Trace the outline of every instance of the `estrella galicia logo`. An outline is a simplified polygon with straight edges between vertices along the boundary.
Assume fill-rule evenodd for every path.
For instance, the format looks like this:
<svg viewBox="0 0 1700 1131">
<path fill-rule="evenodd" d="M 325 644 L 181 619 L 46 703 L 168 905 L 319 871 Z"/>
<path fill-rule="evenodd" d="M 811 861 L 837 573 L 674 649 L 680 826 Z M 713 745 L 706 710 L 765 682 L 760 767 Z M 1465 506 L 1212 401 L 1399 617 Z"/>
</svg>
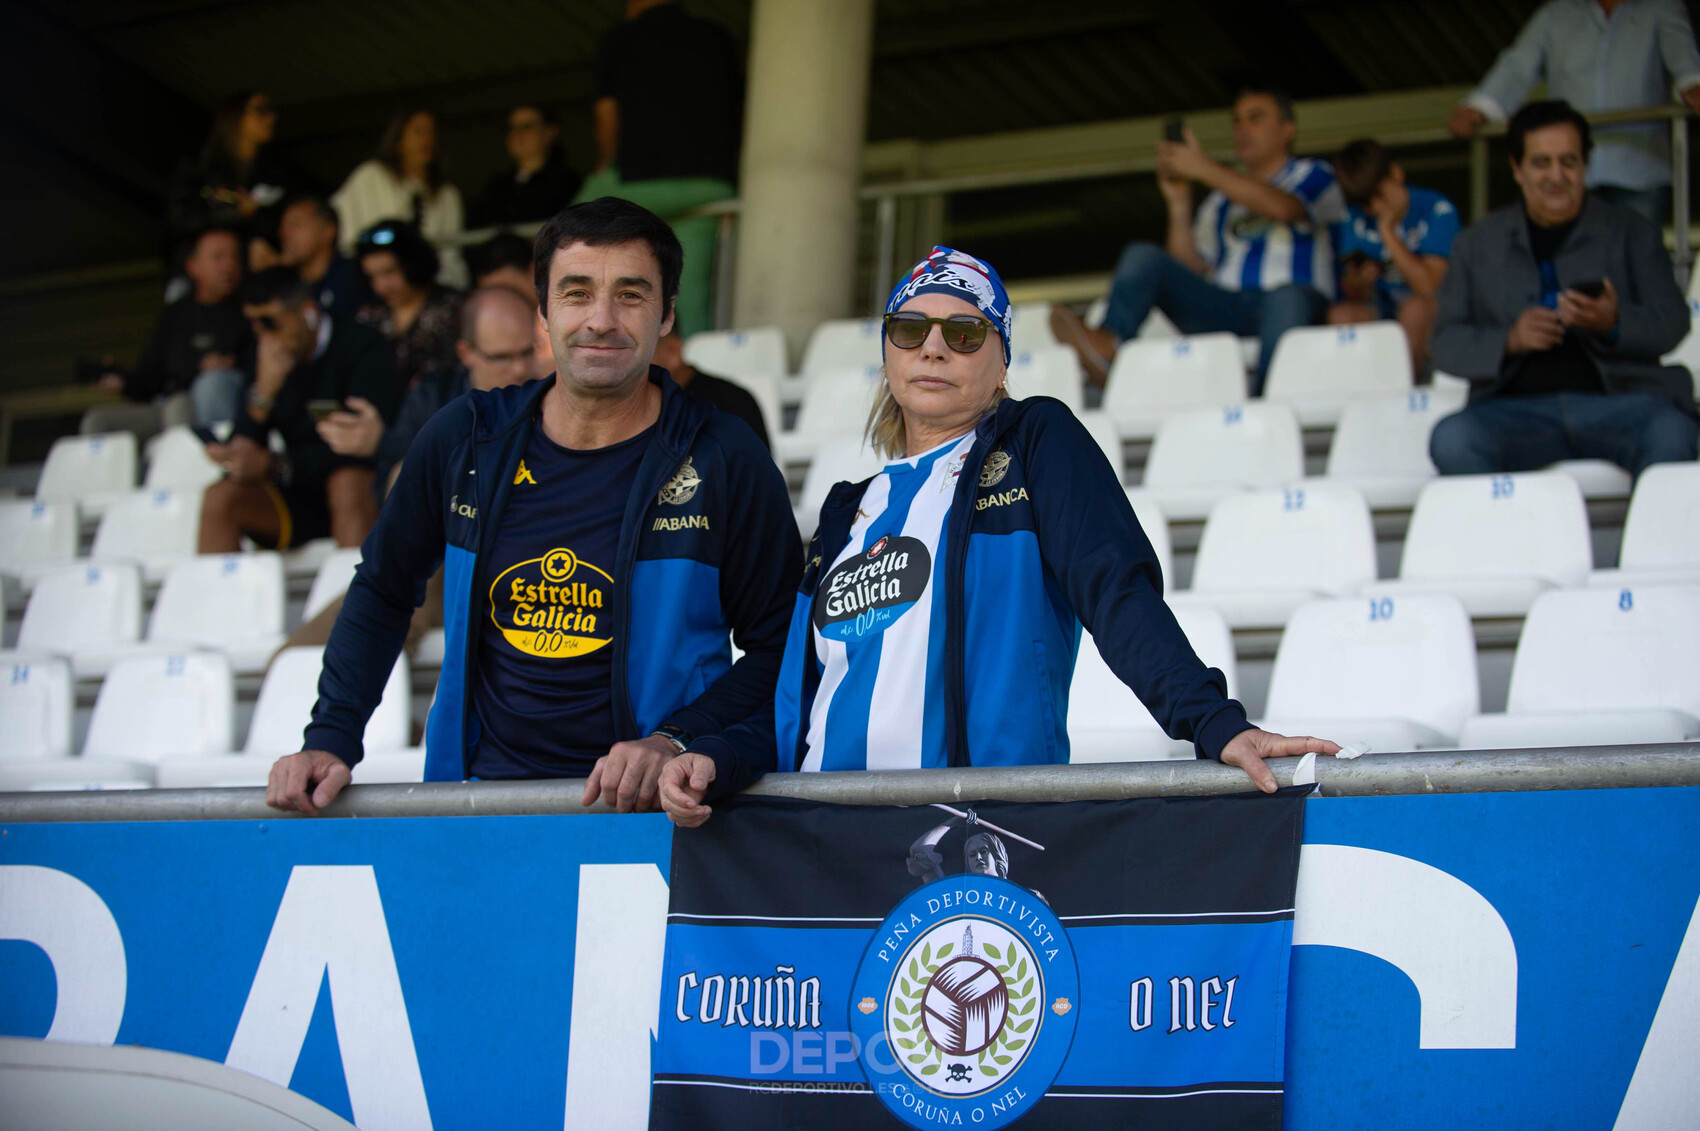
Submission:
<svg viewBox="0 0 1700 1131">
<path fill-rule="evenodd" d="M 887 535 L 877 540 L 868 550 L 845 559 L 825 576 L 817 590 L 813 611 L 815 627 L 822 636 L 839 641 L 858 640 L 884 631 L 920 599 L 929 585 L 933 562 L 925 543 L 913 537 Z"/>
<path fill-rule="evenodd" d="M 1071 1048 L 1080 1003 L 1078 966 L 1064 927 L 1039 896 L 1025 888 L 995 876 L 965 874 L 942 878 L 911 893 L 881 924 L 863 956 L 853 984 L 849 1014 L 869 1086 L 893 1113 L 910 1126 L 965 1125 L 998 1129 L 1017 1119 L 1042 1097 L 1057 1076 Z"/>
</svg>

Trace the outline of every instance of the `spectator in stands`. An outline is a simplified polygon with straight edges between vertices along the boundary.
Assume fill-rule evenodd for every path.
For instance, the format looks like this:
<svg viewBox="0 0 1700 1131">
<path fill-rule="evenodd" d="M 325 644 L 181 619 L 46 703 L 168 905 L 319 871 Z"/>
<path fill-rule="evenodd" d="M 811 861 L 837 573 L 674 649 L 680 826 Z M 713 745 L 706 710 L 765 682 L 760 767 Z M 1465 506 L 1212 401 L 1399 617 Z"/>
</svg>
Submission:
<svg viewBox="0 0 1700 1131">
<path fill-rule="evenodd" d="M 530 296 L 535 304 L 536 298 L 532 259 L 532 242 L 512 232 L 498 233 L 483 243 L 467 249 L 467 263 L 477 287 L 505 286 Z"/>
<path fill-rule="evenodd" d="M 409 223 L 428 240 L 437 241 L 458 236 L 464 228 L 463 205 L 457 187 L 443 178 L 436 114 L 422 108 L 410 108 L 392 119 L 380 139 L 376 155 L 358 166 L 330 199 L 340 218 L 340 234 L 344 252 L 354 253 L 358 235 L 383 220 L 400 220 Z M 440 280 L 450 286 L 464 286 L 466 270 L 457 252 L 450 250 L 440 256 Z"/>
<path fill-rule="evenodd" d="M 567 205 L 577 192 L 582 179 L 568 164 L 559 141 L 559 122 L 553 112 L 541 106 L 523 105 L 514 108 L 509 115 L 505 146 L 516 167 L 493 176 L 469 209 L 469 226 L 477 228 L 546 220 Z"/>
<path fill-rule="evenodd" d="M 1584 172 L 1591 145 L 1589 122 L 1565 102 L 1528 103 L 1513 116 L 1507 137 L 1513 173 L 1524 198 L 1464 230 L 1455 244 L 1452 265 L 1442 285 L 1432 353 L 1437 368 L 1472 380 L 1469 407 L 1438 422 L 1431 436 L 1430 454 L 1442 474 L 1530 471 L 1570 457 L 1608 459 L 1635 474 L 1657 462 L 1694 459 L 1699 432 L 1689 372 L 1659 363 L 1689 329 L 1689 313 L 1658 229 L 1635 210 L 1586 195 Z"/>
<path fill-rule="evenodd" d="M 108 373 L 100 383 L 138 404 L 98 407 L 85 414 L 82 429 L 86 434 L 126 429 L 145 439 L 164 428 L 189 424 L 206 425 L 235 418 L 246 379 L 240 367 L 252 350 L 252 338 L 235 293 L 242 279 L 241 250 L 238 234 L 228 228 L 212 228 L 200 233 L 183 265 L 194 290 L 163 309 L 133 371 L 128 374 Z"/>
<path fill-rule="evenodd" d="M 460 367 L 454 346 L 459 336 L 461 293 L 436 282 L 438 259 L 435 249 L 407 223 L 386 220 L 360 234 L 356 250 L 360 266 L 379 301 L 367 305 L 358 315 L 359 321 L 375 329 L 392 343 L 398 399 L 421 380 L 433 380 Z"/>
<path fill-rule="evenodd" d="M 461 339 L 457 346 L 465 368 L 439 381 L 422 381 L 410 391 L 389 427 L 361 414 L 335 413 L 319 424 L 319 434 L 338 456 L 376 459 L 378 475 L 387 492 L 417 434 L 441 407 L 470 390 L 487 391 L 536 379 L 532 334 L 537 311 L 532 297 L 498 285 L 473 291 L 463 306 Z M 439 567 L 427 586 L 426 599 L 413 615 L 403 648 L 411 658 L 425 632 L 442 626 L 442 571 Z M 343 603 L 340 596 L 291 634 L 283 648 L 326 644 Z"/>
<path fill-rule="evenodd" d="M 1673 84 L 1690 111 L 1700 114 L 1700 56 L 1685 6 L 1677 0 L 1549 0 L 1536 11 L 1510 48 L 1503 52 L 1477 89 L 1455 110 L 1448 125 L 1457 136 L 1469 138 L 1487 121 L 1503 122 L 1521 106 L 1536 83 L 1544 80 L 1549 99 L 1565 101 L 1587 114 L 1667 104 Z M 1660 226 L 1669 216 L 1672 198 L 1669 129 L 1665 122 L 1602 127 L 1588 173 L 1587 185 L 1609 201 L 1631 207 Z"/>
<path fill-rule="evenodd" d="M 321 196 L 300 196 L 289 201 L 282 210 L 278 228 L 281 264 L 296 270 L 304 282 L 313 288 L 321 308 L 334 319 L 352 320 L 362 308 L 375 300 L 364 274 L 355 262 L 338 251 L 338 214 Z"/>
<path fill-rule="evenodd" d="M 654 357 L 654 364 L 666 369 L 676 384 L 692 396 L 743 420 L 771 451 L 771 443 L 758 403 L 748 390 L 735 382 L 700 371 L 683 357 L 683 338 L 676 329 L 660 338 Z"/>
<path fill-rule="evenodd" d="M 669 0 L 626 0 L 624 21 L 605 35 L 598 51 L 593 119 L 598 162 L 578 193 L 580 202 L 610 195 L 630 200 L 667 217 L 734 195 L 742 121 L 743 83 L 741 56 L 724 28 L 687 14 Z M 678 330 L 687 335 L 713 327 L 711 296 L 716 225 L 712 216 L 673 224 L 686 254 L 678 315 Z"/>
<path fill-rule="evenodd" d="M 650 361 L 659 336 L 671 327 L 682 257 L 677 239 L 658 217 L 626 201 L 606 200 L 571 207 L 550 221 L 536 239 L 537 282 L 557 367 L 557 378 L 468 395 L 437 413 L 416 440 L 369 540 L 327 648 L 319 700 L 301 752 L 279 760 L 271 774 L 268 803 L 313 814 L 344 787 L 425 581 L 445 561 L 446 657 L 426 739 L 427 780 L 589 776 L 584 803 L 599 797 L 623 810 L 654 807 L 660 767 L 692 744 L 749 716 L 771 699 L 801 563 L 796 528 L 782 476 L 746 428 L 685 395 Z M 745 655 L 730 664 L 728 633 Z"/>
<path fill-rule="evenodd" d="M 1059 305 L 1052 311 L 1053 329 L 1060 341 L 1075 347 L 1091 380 L 1102 384 L 1119 343 L 1136 335 L 1152 307 L 1162 310 L 1184 334 L 1224 331 L 1259 337 L 1262 349 L 1249 392 L 1258 396 L 1278 338 L 1287 328 L 1321 322 L 1334 291 L 1334 264 L 1329 226 L 1346 218 L 1344 204 L 1328 162 L 1292 156 L 1297 127 L 1290 98 L 1279 90 L 1251 88 L 1241 93 L 1233 106 L 1233 149 L 1245 172 L 1233 170 L 1209 157 L 1188 128 L 1183 141 L 1158 143 L 1158 183 L 1168 205 L 1168 235 L 1165 249 L 1141 242 L 1126 246 L 1116 268 L 1102 329 L 1090 330 L 1073 311 Z M 1212 190 L 1194 217 L 1191 211 L 1191 184 L 1196 181 Z"/>
<path fill-rule="evenodd" d="M 1453 204 L 1443 194 L 1424 188 L 1407 186 L 1404 171 L 1384 146 L 1367 138 L 1349 143 L 1332 162 L 1349 211 L 1347 221 L 1339 230 L 1342 300 L 1329 308 L 1328 321 L 1335 325 L 1384 319 L 1400 321 L 1410 345 L 1414 371 L 1421 373 L 1426 365 L 1429 338 L 1437 308 L 1436 299 L 1460 220 Z"/>
<path fill-rule="evenodd" d="M 174 175 L 168 206 L 167 228 L 172 260 L 186 253 L 197 234 L 210 227 L 225 227 L 239 233 L 246 253 L 248 240 L 269 230 L 264 213 L 278 206 L 289 192 L 304 189 L 306 179 L 300 171 L 273 152 L 271 147 L 277 118 L 267 94 L 245 91 L 227 99 L 215 110 L 209 136 L 199 156 L 182 164 Z"/>
<path fill-rule="evenodd" d="M 208 456 L 225 468 L 227 478 L 208 487 L 203 498 L 199 547 L 201 553 L 236 552 L 244 535 L 266 547 L 285 549 L 328 535 L 344 548 L 360 545 L 376 515 L 372 461 L 337 456 L 316 432 L 315 415 L 348 398 L 363 398 L 385 417 L 393 413 L 393 378 L 389 351 L 379 334 L 354 322 L 336 323 L 321 311 L 309 287 L 292 270 L 278 266 L 256 274 L 242 287 L 242 309 L 258 340 L 254 375 L 230 442 L 207 445 Z M 267 449 L 268 436 L 275 431 L 282 439 L 286 450 L 278 455 Z"/>
<path fill-rule="evenodd" d="M 1009 298 L 995 269 L 971 256 L 938 246 L 891 291 L 885 314 L 885 385 L 868 421 L 868 439 L 888 461 L 883 472 L 860 484 L 837 484 L 822 509 L 771 709 L 700 743 L 662 771 L 662 804 L 679 825 L 699 825 L 710 813 L 704 802 L 741 788 L 766 771 L 931 768 L 1068 762 L 1067 705 L 1080 624 L 1085 623 L 1113 669 L 1135 689 L 1172 736 L 1193 739 L 1200 755 L 1241 767 L 1266 792 L 1276 789 L 1265 758 L 1339 750 L 1333 742 L 1279 736 L 1253 728 L 1240 704 L 1226 697 L 1224 675 L 1200 662 L 1164 600 L 1157 559 L 1110 464 L 1071 411 L 1053 399 L 1010 400 L 1006 389 L 1010 320 Z"/>
</svg>

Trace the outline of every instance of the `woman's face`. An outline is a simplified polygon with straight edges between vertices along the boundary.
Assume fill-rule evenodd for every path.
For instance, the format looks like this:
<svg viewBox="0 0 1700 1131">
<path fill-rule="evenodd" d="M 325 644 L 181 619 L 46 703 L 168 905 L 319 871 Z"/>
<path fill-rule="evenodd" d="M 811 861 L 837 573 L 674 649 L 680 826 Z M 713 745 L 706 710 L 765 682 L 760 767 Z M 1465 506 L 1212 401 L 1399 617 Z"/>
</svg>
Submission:
<svg viewBox="0 0 1700 1131">
<path fill-rule="evenodd" d="M 931 326 L 921 346 L 908 350 L 895 347 L 887 337 L 884 343 L 885 374 L 893 396 L 903 413 L 908 433 L 913 440 L 918 434 L 945 437 L 951 432 L 968 430 L 990 406 L 1006 374 L 1001 337 L 995 327 L 989 330 L 981 347 L 973 353 L 961 354 L 947 347 L 943 327 Z M 921 294 L 899 307 L 902 312 L 916 312 L 939 319 L 965 315 L 985 321 L 985 315 L 965 300 L 942 294 Z"/>
<path fill-rule="evenodd" d="M 395 255 L 388 251 L 379 251 L 362 255 L 360 264 L 369 281 L 373 293 L 392 310 L 418 293 L 407 280 Z"/>
<path fill-rule="evenodd" d="M 413 115 L 404 126 L 398 145 L 398 152 L 403 167 L 410 170 L 421 170 L 435 157 L 437 145 L 435 120 L 431 114 L 422 112 Z"/>
<path fill-rule="evenodd" d="M 275 127 L 276 115 L 268 96 L 257 92 L 248 99 L 241 124 L 241 131 L 250 142 L 257 146 L 269 143 L 272 139 Z"/>
</svg>

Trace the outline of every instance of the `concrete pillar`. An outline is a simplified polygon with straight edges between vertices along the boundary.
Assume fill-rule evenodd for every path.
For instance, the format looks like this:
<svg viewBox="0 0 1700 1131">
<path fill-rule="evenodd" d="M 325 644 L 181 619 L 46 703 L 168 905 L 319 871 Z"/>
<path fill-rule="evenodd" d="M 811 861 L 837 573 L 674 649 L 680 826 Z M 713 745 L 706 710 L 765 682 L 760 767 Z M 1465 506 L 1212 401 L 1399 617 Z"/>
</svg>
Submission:
<svg viewBox="0 0 1700 1131">
<path fill-rule="evenodd" d="M 755 0 L 752 9 L 746 116 L 742 155 L 734 319 L 738 327 L 777 325 L 786 331 L 795 367 L 810 331 L 821 320 L 852 315 L 861 155 L 863 150 L 873 15 L 872 0 Z"/>
</svg>

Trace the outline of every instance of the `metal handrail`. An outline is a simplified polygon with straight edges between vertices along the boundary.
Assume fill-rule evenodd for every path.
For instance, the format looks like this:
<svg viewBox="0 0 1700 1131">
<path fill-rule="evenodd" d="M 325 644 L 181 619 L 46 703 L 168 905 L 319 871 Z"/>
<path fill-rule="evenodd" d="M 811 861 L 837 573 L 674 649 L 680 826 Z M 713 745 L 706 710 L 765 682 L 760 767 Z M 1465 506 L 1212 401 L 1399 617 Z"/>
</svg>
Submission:
<svg viewBox="0 0 1700 1131">
<path fill-rule="evenodd" d="M 1249 781 L 1239 769 L 1205 761 L 1163 761 L 999 768 L 769 774 L 745 792 L 749 795 L 854 805 L 913 805 L 983 801 L 1052 802 L 1153 797 L 1196 797 L 1247 792 Z M 1321 797 L 1700 786 L 1700 742 L 1680 743 L 1494 751 L 1441 751 L 1372 755 L 1349 761 L 1319 757 L 1314 772 Z M 606 805 L 581 806 L 582 779 L 351 786 L 322 811 L 325 817 L 366 818 L 609 814 Z M 0 823 L 190 820 L 268 820 L 301 819 L 266 807 L 263 788 L 170 790 L 0 793 Z M 1287 758 L 1268 763 L 1279 784 L 1290 785 L 1300 760 Z"/>
</svg>

